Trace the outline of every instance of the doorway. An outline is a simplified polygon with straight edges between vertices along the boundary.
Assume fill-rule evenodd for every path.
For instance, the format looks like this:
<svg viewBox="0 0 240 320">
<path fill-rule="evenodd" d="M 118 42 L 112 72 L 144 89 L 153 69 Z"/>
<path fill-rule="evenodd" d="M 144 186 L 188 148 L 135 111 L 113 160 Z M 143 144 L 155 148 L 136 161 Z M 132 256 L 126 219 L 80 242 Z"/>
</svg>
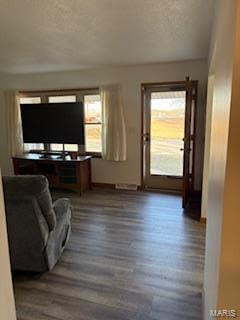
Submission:
<svg viewBox="0 0 240 320">
<path fill-rule="evenodd" d="M 183 206 L 185 206 L 188 195 L 193 191 L 194 156 L 195 138 L 196 108 L 197 90 L 197 81 L 191 81 L 188 77 L 185 82 L 175 82 L 160 84 L 142 84 L 143 125 L 143 145 L 143 187 L 146 189 L 154 189 L 167 190 L 182 193 L 183 197 Z"/>
</svg>

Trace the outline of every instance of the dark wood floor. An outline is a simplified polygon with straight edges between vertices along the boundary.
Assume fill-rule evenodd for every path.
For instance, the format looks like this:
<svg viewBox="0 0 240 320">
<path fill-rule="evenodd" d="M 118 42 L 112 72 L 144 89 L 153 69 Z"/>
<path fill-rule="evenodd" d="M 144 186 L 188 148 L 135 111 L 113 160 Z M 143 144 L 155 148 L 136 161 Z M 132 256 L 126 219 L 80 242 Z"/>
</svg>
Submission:
<svg viewBox="0 0 240 320">
<path fill-rule="evenodd" d="M 158 320 L 201 319 L 201 295 L 203 279 L 204 249 L 205 226 L 187 217 L 182 213 L 180 197 L 155 193 L 106 190 L 95 190 L 85 193 L 81 198 L 72 193 L 63 194 L 72 200 L 74 211 L 72 222 L 72 235 L 68 246 L 59 262 L 51 272 L 41 275 L 16 275 L 14 281 L 18 320 Z"/>
</svg>

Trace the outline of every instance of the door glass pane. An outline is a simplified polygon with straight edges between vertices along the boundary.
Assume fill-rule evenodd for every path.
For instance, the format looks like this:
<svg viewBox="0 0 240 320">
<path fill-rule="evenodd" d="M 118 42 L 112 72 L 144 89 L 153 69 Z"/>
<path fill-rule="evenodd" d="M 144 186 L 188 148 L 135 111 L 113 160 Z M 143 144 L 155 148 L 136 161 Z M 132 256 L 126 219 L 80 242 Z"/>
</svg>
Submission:
<svg viewBox="0 0 240 320">
<path fill-rule="evenodd" d="M 150 171 L 151 175 L 158 175 L 179 176 L 183 176 L 183 152 L 179 149 L 183 148 L 184 128 L 185 106 L 185 91 L 171 91 L 167 92 L 151 92 L 151 107 L 150 140 Z"/>
</svg>

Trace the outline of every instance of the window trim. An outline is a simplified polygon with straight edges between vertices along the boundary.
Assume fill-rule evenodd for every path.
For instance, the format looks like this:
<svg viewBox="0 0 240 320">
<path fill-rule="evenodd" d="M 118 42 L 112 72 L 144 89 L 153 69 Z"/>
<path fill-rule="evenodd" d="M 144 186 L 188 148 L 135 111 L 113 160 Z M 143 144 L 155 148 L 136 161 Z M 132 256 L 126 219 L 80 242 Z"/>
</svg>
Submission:
<svg viewBox="0 0 240 320">
<path fill-rule="evenodd" d="M 24 97 L 41 96 L 48 96 L 57 95 L 61 96 L 64 95 L 68 95 L 80 93 L 93 93 L 94 91 L 97 93 L 99 93 L 99 87 L 94 87 L 90 88 L 82 88 L 64 89 L 59 89 L 41 90 L 33 90 L 27 91 L 29 90 L 23 90 L 19 91 L 19 98 Z"/>
<path fill-rule="evenodd" d="M 99 95 L 99 87 L 94 87 L 92 88 L 84 88 L 62 89 L 57 89 L 43 90 L 24 91 L 26 90 L 19 91 L 19 98 L 37 97 L 41 97 L 40 98 L 41 103 L 48 103 L 49 101 L 49 97 L 54 96 L 68 96 L 75 95 L 76 97 L 76 102 L 83 102 L 84 104 L 84 96 L 87 95 Z M 78 146 L 78 153 L 81 155 L 89 155 L 93 157 L 94 158 L 102 158 L 102 153 L 100 152 L 91 152 L 83 151 L 85 152 L 80 151 L 79 144 Z M 102 125 L 102 122 L 92 123 L 86 123 L 84 120 L 84 126 L 93 124 Z M 30 152 L 38 152 L 38 150 L 30 150 Z"/>
</svg>

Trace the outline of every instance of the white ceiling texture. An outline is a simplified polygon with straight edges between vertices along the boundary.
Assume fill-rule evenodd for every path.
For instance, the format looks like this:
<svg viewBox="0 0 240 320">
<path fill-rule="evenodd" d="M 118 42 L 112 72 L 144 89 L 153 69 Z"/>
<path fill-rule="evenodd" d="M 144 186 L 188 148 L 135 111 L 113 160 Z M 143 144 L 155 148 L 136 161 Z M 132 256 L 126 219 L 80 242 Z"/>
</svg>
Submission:
<svg viewBox="0 0 240 320">
<path fill-rule="evenodd" d="M 206 58 L 208 51 L 214 7 L 214 0 L 0 0 L 0 72 L 21 73 L 72 70 L 77 70 L 88 68 L 162 62 Z"/>
</svg>

